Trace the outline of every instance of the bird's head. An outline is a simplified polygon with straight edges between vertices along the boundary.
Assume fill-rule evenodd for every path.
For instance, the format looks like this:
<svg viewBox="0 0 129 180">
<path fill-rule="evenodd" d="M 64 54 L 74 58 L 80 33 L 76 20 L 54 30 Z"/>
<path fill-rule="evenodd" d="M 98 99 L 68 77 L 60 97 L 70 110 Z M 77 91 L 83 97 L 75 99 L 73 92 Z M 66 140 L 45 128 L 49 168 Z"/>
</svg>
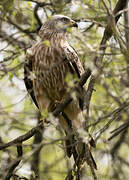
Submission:
<svg viewBox="0 0 129 180">
<path fill-rule="evenodd" d="M 52 21 L 51 21 L 53 25 L 53 29 L 54 28 L 58 31 L 66 31 L 67 28 L 74 27 L 78 27 L 77 23 L 69 17 L 68 16 L 60 15 L 55 15 L 54 17 L 53 15 Z"/>
<path fill-rule="evenodd" d="M 53 33 L 52 32 L 60 33 L 64 33 L 66 32 L 68 28 L 74 27 L 78 27 L 77 23 L 69 17 L 68 16 L 60 15 L 54 15 L 51 19 L 45 22 L 42 26 L 39 32 L 39 35 L 42 36 L 42 35 L 48 33 L 46 32 L 51 33 L 49 32 Z"/>
</svg>

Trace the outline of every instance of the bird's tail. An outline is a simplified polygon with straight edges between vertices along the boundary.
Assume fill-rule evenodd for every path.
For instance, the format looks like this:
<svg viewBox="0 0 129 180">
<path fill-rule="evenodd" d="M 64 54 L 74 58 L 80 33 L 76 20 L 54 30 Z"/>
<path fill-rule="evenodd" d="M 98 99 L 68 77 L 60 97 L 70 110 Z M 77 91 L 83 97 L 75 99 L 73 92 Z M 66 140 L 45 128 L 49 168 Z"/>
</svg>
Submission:
<svg viewBox="0 0 129 180">
<path fill-rule="evenodd" d="M 60 123 L 65 131 L 66 135 L 66 142 L 65 140 L 66 148 L 66 152 L 69 158 L 70 157 L 73 155 L 73 156 L 75 163 L 78 167 L 85 163 L 86 161 L 87 163 L 87 164 L 91 166 L 95 169 L 97 169 L 97 167 L 94 159 L 92 155 L 90 150 L 91 146 L 94 147 L 95 147 L 95 143 L 93 139 L 89 134 L 87 131 L 83 130 L 83 126 L 84 118 L 83 114 L 77 102 L 76 101 L 72 101 L 65 109 L 63 113 L 62 111 L 62 116 L 60 116 L 59 121 L 60 119 Z M 85 132 L 87 137 L 88 136 L 89 136 L 88 139 L 89 139 L 87 143 L 84 142 L 83 139 L 85 136 Z M 84 132 L 84 136 L 83 135 Z"/>
<path fill-rule="evenodd" d="M 93 146 L 93 139 L 91 139 L 90 143 L 89 141 L 89 145 L 88 145 L 82 141 L 83 140 L 77 137 L 75 136 L 77 135 L 72 134 L 68 136 L 67 135 L 68 139 L 67 137 L 65 141 L 66 147 L 66 152 L 68 157 L 71 157 L 73 155 L 74 160 L 77 167 L 79 167 L 84 164 L 85 161 L 89 166 L 91 166 L 95 169 L 97 169 L 97 166 L 90 149 L 90 146 Z"/>
</svg>

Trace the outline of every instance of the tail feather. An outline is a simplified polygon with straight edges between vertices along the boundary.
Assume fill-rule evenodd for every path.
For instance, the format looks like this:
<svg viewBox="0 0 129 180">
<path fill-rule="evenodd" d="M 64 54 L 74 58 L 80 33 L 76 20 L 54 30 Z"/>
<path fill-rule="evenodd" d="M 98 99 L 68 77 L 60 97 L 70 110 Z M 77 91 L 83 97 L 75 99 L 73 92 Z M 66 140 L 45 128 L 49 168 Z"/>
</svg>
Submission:
<svg viewBox="0 0 129 180">
<path fill-rule="evenodd" d="M 78 154 L 76 148 L 76 141 L 73 134 L 65 137 L 67 137 L 66 141 L 65 139 L 66 151 L 67 155 L 69 158 L 73 155 L 75 162 L 77 161 Z"/>
<path fill-rule="evenodd" d="M 82 143 L 81 139 L 78 141 L 76 140 L 74 135 L 72 135 L 72 138 L 68 139 L 65 140 L 66 148 L 67 155 L 69 158 L 73 155 L 74 160 L 77 167 L 79 167 L 84 164 L 85 161 L 88 165 L 93 167 L 93 168 L 97 170 L 97 166 L 92 154 L 90 150 L 88 145 L 86 145 L 83 141 Z"/>
<path fill-rule="evenodd" d="M 67 139 L 65 140 L 66 152 L 68 157 L 70 158 L 72 154 L 72 148 L 71 143 L 69 139 Z"/>
<path fill-rule="evenodd" d="M 73 155 L 74 160 L 77 167 L 79 167 L 86 162 L 87 162 L 88 165 L 94 167 L 92 168 L 97 169 L 97 166 L 93 157 L 90 151 L 90 148 L 89 145 L 92 146 L 93 147 L 95 147 L 95 142 L 93 138 L 89 134 L 90 139 L 89 140 L 89 144 L 84 143 L 78 131 L 77 132 L 78 127 L 82 127 L 81 124 L 83 121 L 81 123 L 80 119 L 83 119 L 83 114 L 79 112 L 77 117 L 75 112 L 77 112 L 78 112 L 76 104 L 72 103 L 74 104 L 70 104 L 69 107 L 71 109 L 67 109 L 67 111 L 62 113 L 62 115 L 65 121 L 66 127 L 63 129 L 65 129 L 66 137 L 65 143 L 66 145 L 66 151 L 67 155 L 69 158 Z M 71 110 L 75 109 L 74 110 L 74 111 Z M 75 110 L 76 108 L 76 111 Z"/>
</svg>

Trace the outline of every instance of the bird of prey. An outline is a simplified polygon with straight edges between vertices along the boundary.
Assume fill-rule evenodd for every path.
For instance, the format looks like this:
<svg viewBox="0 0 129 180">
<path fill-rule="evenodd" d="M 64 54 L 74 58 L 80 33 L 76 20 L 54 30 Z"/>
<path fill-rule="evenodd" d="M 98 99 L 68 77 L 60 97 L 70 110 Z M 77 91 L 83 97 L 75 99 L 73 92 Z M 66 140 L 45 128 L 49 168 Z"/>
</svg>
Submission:
<svg viewBox="0 0 129 180">
<path fill-rule="evenodd" d="M 32 98 L 35 104 L 39 109 L 41 113 L 45 110 L 49 112 L 52 112 L 56 106 L 63 102 L 69 93 L 69 87 L 66 81 L 67 74 L 75 74 L 79 79 L 85 71 L 80 60 L 77 53 L 72 46 L 70 46 L 66 38 L 67 29 L 73 27 L 77 27 L 77 23 L 69 17 L 62 15 L 54 15 L 51 19 L 47 20 L 42 26 L 39 32 L 40 40 L 39 42 L 35 43 L 32 47 L 27 50 L 24 72 L 25 76 L 24 79 L 26 87 Z M 59 121 L 65 132 L 67 136 L 66 143 L 66 148 L 67 154 L 70 158 L 72 154 L 77 165 L 80 154 L 85 151 L 85 144 L 78 137 L 78 130 L 83 128 L 83 123 L 84 119 L 79 101 L 75 98 L 64 110 L 62 114 L 59 115 Z M 96 167 L 94 160 L 91 154 L 91 158 L 93 162 L 95 169 Z M 70 120 L 70 122 L 67 121 Z"/>
</svg>

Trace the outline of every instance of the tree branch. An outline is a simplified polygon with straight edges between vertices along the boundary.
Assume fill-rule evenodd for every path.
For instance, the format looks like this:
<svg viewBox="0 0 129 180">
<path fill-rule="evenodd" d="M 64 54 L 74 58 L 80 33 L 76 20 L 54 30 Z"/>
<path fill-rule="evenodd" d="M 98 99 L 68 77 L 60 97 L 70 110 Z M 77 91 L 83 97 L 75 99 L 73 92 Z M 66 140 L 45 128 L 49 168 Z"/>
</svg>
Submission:
<svg viewBox="0 0 129 180">
<path fill-rule="evenodd" d="M 21 145 L 17 145 L 17 151 L 18 155 L 16 159 L 16 160 L 13 161 L 7 169 L 7 173 L 5 177 L 4 176 L 4 180 L 10 180 L 10 179 L 13 174 L 14 169 L 17 167 L 21 160 L 23 152 L 22 149 L 22 145 L 20 144 Z"/>
<path fill-rule="evenodd" d="M 126 7 L 126 2 L 129 0 L 118 0 L 118 1 L 113 11 L 113 15 L 112 13 L 110 17 L 108 17 L 108 23 L 105 29 L 104 34 L 100 43 L 99 50 L 100 51 L 102 51 L 103 52 L 101 56 L 96 56 L 94 59 L 95 65 L 99 68 L 103 67 L 102 66 L 102 59 L 103 59 L 106 48 L 106 43 L 112 36 L 112 24 L 114 20 L 115 17 L 115 22 L 116 24 L 119 19 L 121 15 L 122 14 L 118 14 L 118 12 L 122 10 Z"/>
</svg>

